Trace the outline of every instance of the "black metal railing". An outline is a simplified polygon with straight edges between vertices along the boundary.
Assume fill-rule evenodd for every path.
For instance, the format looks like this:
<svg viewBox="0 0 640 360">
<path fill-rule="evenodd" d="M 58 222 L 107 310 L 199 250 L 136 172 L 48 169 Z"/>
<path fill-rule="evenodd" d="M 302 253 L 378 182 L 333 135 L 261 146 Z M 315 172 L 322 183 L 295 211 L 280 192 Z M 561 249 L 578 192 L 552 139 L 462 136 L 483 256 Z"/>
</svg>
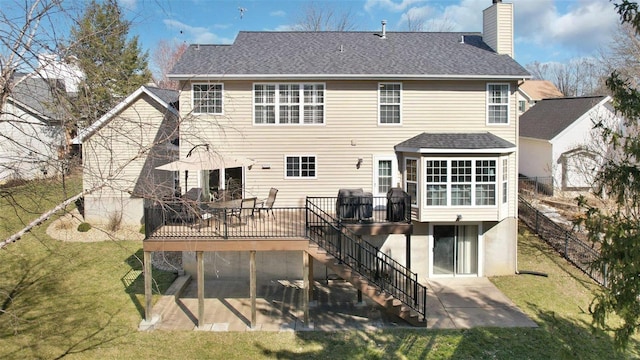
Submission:
<svg viewBox="0 0 640 360">
<path fill-rule="evenodd" d="M 145 209 L 145 233 L 146 239 L 161 238 L 186 239 L 209 238 L 298 238 L 305 237 L 304 208 L 298 207 L 274 207 L 268 210 L 260 208 L 245 210 L 238 207 L 220 208 L 211 208 L 202 203 L 198 207 L 186 206 L 182 203 L 163 203 Z"/>
<path fill-rule="evenodd" d="M 405 193 L 405 195 L 388 197 L 360 196 L 326 197 L 307 197 L 307 199 L 312 201 L 317 208 L 321 210 L 329 216 L 344 222 L 367 223 L 377 223 L 398 222 L 411 223 L 411 212 L 410 199 L 409 195 Z"/>
<path fill-rule="evenodd" d="M 529 177 L 520 175 L 518 179 L 518 188 L 521 193 L 527 193 L 533 195 L 543 195 L 552 196 L 554 193 L 554 188 L 553 179 L 551 176 L 543 177 Z"/>
<path fill-rule="evenodd" d="M 519 197 L 518 217 L 524 223 L 535 233 L 565 258 L 601 285 L 607 286 L 606 277 L 606 269 L 602 270 L 594 269 L 592 264 L 599 256 L 598 252 L 587 243 L 581 240 L 573 233 L 553 221 L 536 209 L 523 198 Z"/>
<path fill-rule="evenodd" d="M 343 223 L 326 211 L 326 201 L 321 201 L 317 205 L 315 201 L 322 198 L 307 198 L 306 205 L 307 212 L 306 219 L 309 239 L 317 244 L 340 262 L 364 277 L 370 283 L 399 300 L 422 316 L 426 318 L 426 300 L 427 288 L 418 282 L 417 274 L 396 261 L 376 247 L 362 239 L 341 224 Z"/>
</svg>

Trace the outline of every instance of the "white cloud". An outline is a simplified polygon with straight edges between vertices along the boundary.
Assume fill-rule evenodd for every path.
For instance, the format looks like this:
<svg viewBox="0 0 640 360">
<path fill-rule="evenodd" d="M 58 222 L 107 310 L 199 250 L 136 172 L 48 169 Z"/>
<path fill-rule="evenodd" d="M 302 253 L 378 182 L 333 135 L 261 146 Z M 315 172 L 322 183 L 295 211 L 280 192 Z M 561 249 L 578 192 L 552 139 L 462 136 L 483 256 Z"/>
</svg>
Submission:
<svg viewBox="0 0 640 360">
<path fill-rule="evenodd" d="M 118 0 L 118 3 L 121 8 L 128 10 L 135 10 L 137 7 L 137 0 Z"/>
<path fill-rule="evenodd" d="M 619 21 L 613 4 L 606 0 L 580 0 L 569 3 L 559 3 L 553 0 L 539 0 L 534 3 L 523 0 L 514 3 L 515 11 L 515 25 L 517 41 L 521 43 L 529 43 L 544 47 L 549 46 L 558 46 L 583 53 L 588 52 L 594 52 L 608 42 Z M 558 5 L 566 5 L 559 9 Z"/>
<path fill-rule="evenodd" d="M 225 44 L 232 43 L 233 39 L 224 38 L 217 35 L 211 32 L 208 28 L 204 27 L 191 26 L 183 23 L 179 21 L 170 19 L 164 19 L 163 22 L 168 29 L 172 29 L 179 30 L 181 34 L 189 36 L 192 40 L 187 42 L 202 44 Z"/>
<path fill-rule="evenodd" d="M 387 10 L 395 12 L 400 12 L 415 4 L 427 1 L 425 0 L 401 0 L 399 3 L 392 0 L 367 0 L 363 8 L 368 12 L 377 7 Z"/>
<path fill-rule="evenodd" d="M 273 11 L 269 13 L 270 16 L 275 17 L 282 17 L 286 16 L 286 12 L 282 10 L 276 10 L 278 11 Z"/>
</svg>

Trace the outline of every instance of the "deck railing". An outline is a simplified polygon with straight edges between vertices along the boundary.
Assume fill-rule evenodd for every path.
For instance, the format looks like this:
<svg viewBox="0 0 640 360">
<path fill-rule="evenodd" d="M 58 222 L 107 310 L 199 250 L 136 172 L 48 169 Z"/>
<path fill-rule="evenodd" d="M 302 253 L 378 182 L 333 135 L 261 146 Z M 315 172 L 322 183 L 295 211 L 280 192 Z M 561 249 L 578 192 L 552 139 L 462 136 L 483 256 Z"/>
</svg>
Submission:
<svg viewBox="0 0 640 360">
<path fill-rule="evenodd" d="M 404 193 L 404 195 L 387 197 L 383 196 L 378 197 L 370 196 L 319 197 L 307 197 L 315 206 L 329 216 L 343 222 L 370 223 L 402 222 L 407 223 L 411 223 L 411 213 L 410 198 L 408 194 Z"/>
<path fill-rule="evenodd" d="M 326 201 L 315 202 L 319 198 L 307 198 L 306 219 L 309 239 L 317 244 L 340 262 L 364 277 L 370 283 L 399 300 L 422 316 L 426 318 L 426 302 L 427 288 L 418 282 L 417 274 L 396 261 L 373 245 L 362 239 L 352 232 L 330 213 L 324 210 L 326 206 Z"/>
</svg>

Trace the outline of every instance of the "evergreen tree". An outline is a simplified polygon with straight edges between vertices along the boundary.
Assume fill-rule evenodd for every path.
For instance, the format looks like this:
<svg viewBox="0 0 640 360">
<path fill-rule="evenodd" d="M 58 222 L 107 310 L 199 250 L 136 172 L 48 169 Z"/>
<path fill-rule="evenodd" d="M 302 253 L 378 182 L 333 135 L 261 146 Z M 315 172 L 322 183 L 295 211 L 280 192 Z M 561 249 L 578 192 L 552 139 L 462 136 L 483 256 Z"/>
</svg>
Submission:
<svg viewBox="0 0 640 360">
<path fill-rule="evenodd" d="M 596 175 L 597 195 L 606 195 L 603 207 L 587 203 L 583 196 L 578 200 L 585 211 L 584 225 L 595 248 L 600 251 L 600 255 L 593 265 L 596 269 L 604 272 L 607 285 L 597 294 L 590 307 L 595 325 L 614 332 L 616 345 L 621 348 L 626 347 L 630 338 L 640 329 L 640 138 L 639 134 L 640 106 L 640 93 L 636 87 L 637 79 L 631 78 L 617 70 L 612 73 L 607 81 L 607 86 L 613 95 L 615 107 L 618 113 L 624 117 L 623 126 L 619 128 L 611 128 L 601 122 L 595 126 L 602 128 L 603 140 L 609 147 L 607 159 Z M 624 0 L 619 4 L 615 5 L 623 23 L 627 23 L 634 27 L 636 33 L 640 32 L 640 19 L 637 3 Z M 621 319 L 620 324 L 611 317 Z"/>
<path fill-rule="evenodd" d="M 148 52 L 141 52 L 137 36 L 127 39 L 131 23 L 125 20 L 116 0 L 107 0 L 103 2 L 93 1 L 87 5 L 82 16 L 77 23 L 71 30 L 71 42 L 69 48 L 70 53 L 77 57 L 78 64 L 85 74 L 85 78 L 79 89 L 78 98 L 73 100 L 73 108 L 80 121 L 85 122 L 80 126 L 86 126 L 97 120 L 114 106 L 120 100 L 151 79 L 151 73 L 148 68 Z"/>
</svg>

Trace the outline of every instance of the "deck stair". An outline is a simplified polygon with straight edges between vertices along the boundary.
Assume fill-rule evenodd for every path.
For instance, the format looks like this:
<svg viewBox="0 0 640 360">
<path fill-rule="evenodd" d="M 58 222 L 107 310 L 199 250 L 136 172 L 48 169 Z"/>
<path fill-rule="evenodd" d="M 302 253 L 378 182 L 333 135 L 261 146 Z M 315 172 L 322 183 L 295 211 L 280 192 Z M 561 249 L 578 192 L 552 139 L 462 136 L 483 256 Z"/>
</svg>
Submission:
<svg viewBox="0 0 640 360">
<path fill-rule="evenodd" d="M 311 242 L 308 252 L 312 257 L 326 266 L 389 312 L 403 319 L 413 326 L 426 326 L 426 287 L 418 283 L 416 274 L 352 232 L 330 215 L 319 208 L 307 203 L 307 234 Z"/>
</svg>

